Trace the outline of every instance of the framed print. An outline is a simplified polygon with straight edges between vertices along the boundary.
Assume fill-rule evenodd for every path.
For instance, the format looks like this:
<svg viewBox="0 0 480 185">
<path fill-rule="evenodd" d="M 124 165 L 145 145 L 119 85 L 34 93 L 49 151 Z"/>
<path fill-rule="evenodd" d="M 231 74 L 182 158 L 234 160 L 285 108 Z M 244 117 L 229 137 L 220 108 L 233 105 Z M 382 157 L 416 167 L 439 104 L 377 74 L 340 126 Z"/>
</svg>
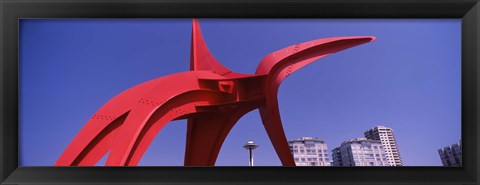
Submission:
<svg viewBox="0 0 480 185">
<path fill-rule="evenodd" d="M 279 184 L 478 184 L 478 138 L 479 4 L 476 0 L 454 1 L 325 1 L 317 0 L 296 2 L 276 1 L 68 1 L 5 1 L 1 2 L 1 49 L 0 184 Z"/>
</svg>

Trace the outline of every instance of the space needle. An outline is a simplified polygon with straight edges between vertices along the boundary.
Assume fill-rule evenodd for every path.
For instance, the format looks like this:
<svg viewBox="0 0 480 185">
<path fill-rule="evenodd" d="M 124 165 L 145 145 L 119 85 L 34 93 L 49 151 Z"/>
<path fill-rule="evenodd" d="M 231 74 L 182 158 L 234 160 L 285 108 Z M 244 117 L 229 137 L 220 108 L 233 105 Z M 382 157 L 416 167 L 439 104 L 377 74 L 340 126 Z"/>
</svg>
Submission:
<svg viewBox="0 0 480 185">
<path fill-rule="evenodd" d="M 253 157 L 253 150 L 257 148 L 260 145 L 258 145 L 251 140 L 249 140 L 244 146 L 243 144 L 243 148 L 244 148 L 248 150 L 249 150 L 249 166 L 254 166 Z"/>
</svg>

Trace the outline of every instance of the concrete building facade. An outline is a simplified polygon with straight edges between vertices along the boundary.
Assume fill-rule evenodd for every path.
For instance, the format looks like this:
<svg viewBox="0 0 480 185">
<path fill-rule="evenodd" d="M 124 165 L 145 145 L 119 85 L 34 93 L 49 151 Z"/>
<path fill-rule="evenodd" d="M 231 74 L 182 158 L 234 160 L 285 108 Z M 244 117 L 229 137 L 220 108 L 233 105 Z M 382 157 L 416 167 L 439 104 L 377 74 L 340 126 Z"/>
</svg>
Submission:
<svg viewBox="0 0 480 185">
<path fill-rule="evenodd" d="M 386 158 L 386 154 L 383 146 L 381 142 L 377 140 L 373 140 L 364 138 L 357 138 L 349 141 L 343 142 L 340 147 L 338 147 L 332 150 L 333 166 L 390 166 Z"/>
<path fill-rule="evenodd" d="M 461 167 L 462 165 L 462 150 L 461 139 L 459 142 L 449 146 L 444 147 L 438 150 L 439 155 L 442 162 L 443 166 L 452 166 Z"/>
<path fill-rule="evenodd" d="M 288 142 L 296 164 L 298 166 L 331 166 L 331 161 L 329 155 L 327 144 L 323 141 L 316 138 L 308 137 L 304 137 L 292 140 Z"/>
<path fill-rule="evenodd" d="M 394 133 L 393 129 L 383 126 L 377 126 L 364 132 L 365 139 L 366 138 L 372 140 L 376 140 L 381 141 L 381 145 L 382 144 L 386 154 L 386 158 L 390 166 L 402 166 L 403 164 L 401 158 L 400 153 Z"/>
</svg>

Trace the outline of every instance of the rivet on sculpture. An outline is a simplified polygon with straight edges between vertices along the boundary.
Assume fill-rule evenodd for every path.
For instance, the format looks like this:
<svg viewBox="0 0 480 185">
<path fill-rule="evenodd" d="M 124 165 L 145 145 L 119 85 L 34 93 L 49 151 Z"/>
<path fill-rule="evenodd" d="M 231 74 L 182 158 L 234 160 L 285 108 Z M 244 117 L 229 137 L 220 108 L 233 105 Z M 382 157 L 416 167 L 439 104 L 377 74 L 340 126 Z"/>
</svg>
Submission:
<svg viewBox="0 0 480 185">
<path fill-rule="evenodd" d="M 261 61 L 256 70 L 255 74 L 242 74 L 231 71 L 219 63 L 209 51 L 201 33 L 198 21 L 193 19 L 192 29 L 190 71 L 169 75 L 148 81 L 126 90 L 111 99 L 96 112 L 80 131 L 56 162 L 55 166 L 93 166 L 110 150 L 105 166 L 136 166 L 154 138 L 165 125 L 173 120 L 188 119 L 185 157 L 184 166 L 214 166 L 221 147 L 230 130 L 241 117 L 251 111 L 258 108 L 261 115 L 262 122 L 279 158 L 284 166 L 296 166 L 289 148 L 280 117 L 277 98 L 277 92 L 281 81 L 297 70 L 321 58 L 342 50 L 373 41 L 376 37 L 368 36 L 357 36 L 325 38 L 296 44 L 269 54 Z"/>
</svg>

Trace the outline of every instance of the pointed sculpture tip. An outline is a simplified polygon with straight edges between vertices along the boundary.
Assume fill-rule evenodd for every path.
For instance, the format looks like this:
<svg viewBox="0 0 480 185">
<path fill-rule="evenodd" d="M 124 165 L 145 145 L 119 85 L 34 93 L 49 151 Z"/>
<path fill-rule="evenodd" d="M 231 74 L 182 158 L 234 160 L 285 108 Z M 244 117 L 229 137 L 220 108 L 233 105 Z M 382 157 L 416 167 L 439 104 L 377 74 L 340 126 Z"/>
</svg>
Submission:
<svg viewBox="0 0 480 185">
<path fill-rule="evenodd" d="M 349 38 L 358 39 L 368 39 L 367 43 L 368 42 L 371 42 L 376 40 L 376 37 L 374 36 L 354 36 Z"/>
<path fill-rule="evenodd" d="M 365 40 L 363 39 L 368 39 L 367 43 L 368 42 L 371 42 L 376 40 L 376 37 L 374 36 L 354 36 L 350 37 L 346 37 L 344 38 L 356 39 L 360 39 Z"/>
<path fill-rule="evenodd" d="M 200 26 L 198 21 L 199 20 L 195 18 L 193 19 L 192 20 L 192 28 L 194 33 L 199 32 L 200 30 Z"/>
<path fill-rule="evenodd" d="M 194 26 L 198 25 L 198 19 L 197 18 L 193 18 L 192 21 L 192 26 Z"/>
<path fill-rule="evenodd" d="M 372 42 L 376 40 L 376 37 L 374 36 L 355 36 L 354 38 L 365 40 L 366 40 L 365 44 L 366 43 Z"/>
</svg>

